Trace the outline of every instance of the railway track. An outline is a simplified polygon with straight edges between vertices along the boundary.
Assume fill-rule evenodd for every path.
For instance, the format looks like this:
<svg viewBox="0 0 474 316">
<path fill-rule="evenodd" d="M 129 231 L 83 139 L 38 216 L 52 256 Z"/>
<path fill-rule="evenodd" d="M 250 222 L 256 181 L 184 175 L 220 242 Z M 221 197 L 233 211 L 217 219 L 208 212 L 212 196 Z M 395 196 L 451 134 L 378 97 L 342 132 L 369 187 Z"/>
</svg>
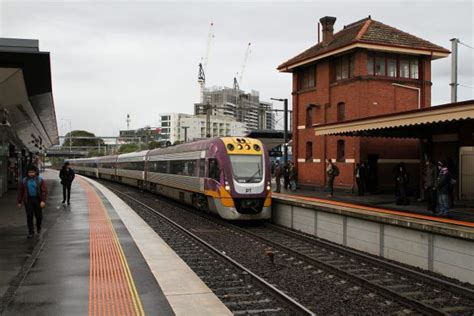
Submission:
<svg viewBox="0 0 474 316">
<path fill-rule="evenodd" d="M 152 226 L 173 249 L 211 289 L 235 315 L 244 315 L 248 314 L 259 315 L 315 315 L 314 313 L 283 292 L 225 254 L 190 231 L 148 205 L 125 193 L 115 189 L 109 188 L 134 206 L 160 219 Z"/>
<path fill-rule="evenodd" d="M 221 254 L 223 250 L 228 251 L 230 247 L 216 241 L 215 236 L 219 231 L 221 235 L 230 234 L 245 239 L 251 245 L 257 245 L 273 258 L 272 265 L 289 267 L 315 279 L 334 283 L 339 289 L 337 295 L 341 297 L 357 296 L 360 301 L 360 306 L 348 297 L 347 304 L 354 307 L 353 313 L 380 311 L 378 312 L 404 315 L 414 313 L 437 315 L 459 314 L 472 315 L 474 311 L 474 290 L 383 260 L 286 229 L 267 224 L 263 225 L 237 226 L 198 212 L 191 210 L 186 214 L 193 218 L 194 225 L 189 228 L 199 235 L 201 240 Z M 319 313 L 340 312 L 339 308 L 331 309 L 323 306 L 321 293 L 317 291 L 313 295 L 315 301 L 321 303 L 321 310 L 311 302 L 311 296 L 294 290 L 283 282 L 279 282 L 260 269 L 259 274 L 300 301 L 304 305 Z M 137 202 L 150 211 L 157 212 L 152 206 L 157 198 L 146 197 Z M 198 218 L 206 222 L 204 229 L 197 229 Z M 126 193 L 114 190 L 127 199 L 137 200 Z M 225 302 L 227 295 L 217 291 L 216 294 Z M 220 245 L 210 246 L 209 240 L 213 240 Z M 218 274 L 221 268 L 216 268 L 211 271 Z M 334 304 L 340 304 L 340 300 L 334 298 Z M 173 202 L 161 202 L 177 206 Z M 367 309 L 363 306 L 375 305 Z M 303 282 L 300 286 L 309 286 Z M 167 211 L 168 215 L 174 213 Z M 311 293 L 311 288 L 306 289 Z M 234 259 L 234 265 L 238 265 Z"/>
<path fill-rule="evenodd" d="M 250 233 L 255 237 L 271 245 L 276 249 L 283 250 L 282 258 L 288 253 L 297 258 L 304 260 L 324 269 L 330 270 L 337 274 L 382 294 L 420 313 L 432 315 L 464 314 L 469 315 L 474 315 L 474 291 L 465 287 L 391 263 L 345 249 L 336 245 L 315 239 L 272 225 L 266 225 L 262 227 L 246 229 L 246 233 Z"/>
</svg>

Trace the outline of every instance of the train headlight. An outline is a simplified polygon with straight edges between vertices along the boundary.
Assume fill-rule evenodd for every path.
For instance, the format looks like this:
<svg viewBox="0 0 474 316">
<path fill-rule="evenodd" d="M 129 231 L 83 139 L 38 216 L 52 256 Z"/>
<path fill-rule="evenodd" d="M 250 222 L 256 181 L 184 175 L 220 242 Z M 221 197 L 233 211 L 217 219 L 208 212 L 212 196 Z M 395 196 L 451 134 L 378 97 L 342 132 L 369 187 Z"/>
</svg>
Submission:
<svg viewBox="0 0 474 316">
<path fill-rule="evenodd" d="M 239 144 L 238 146 L 237 146 L 239 150 L 242 150 L 243 148 L 243 146 Z"/>
<path fill-rule="evenodd" d="M 226 191 L 230 191 L 230 189 L 231 189 L 229 185 L 225 185 L 225 189 Z"/>
<path fill-rule="evenodd" d="M 268 192 L 269 191 L 271 190 L 271 186 L 269 185 L 268 184 L 266 188 Z"/>
<path fill-rule="evenodd" d="M 250 150 L 250 146 L 248 145 L 246 145 L 245 148 L 246 150 Z"/>
</svg>

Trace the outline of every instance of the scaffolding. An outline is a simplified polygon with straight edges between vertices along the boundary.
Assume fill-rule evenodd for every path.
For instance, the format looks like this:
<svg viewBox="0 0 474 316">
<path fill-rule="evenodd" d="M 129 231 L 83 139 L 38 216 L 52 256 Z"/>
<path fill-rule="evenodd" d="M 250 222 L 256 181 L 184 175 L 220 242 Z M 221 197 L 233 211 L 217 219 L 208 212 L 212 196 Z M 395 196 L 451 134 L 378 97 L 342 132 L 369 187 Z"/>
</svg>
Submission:
<svg viewBox="0 0 474 316">
<path fill-rule="evenodd" d="M 204 102 L 195 104 L 195 115 L 216 115 L 234 118 L 237 121 L 245 124 L 247 131 L 262 129 L 273 129 L 274 125 L 274 121 L 270 119 L 271 115 L 272 104 L 267 102 L 261 102 L 258 91 L 253 90 L 249 93 L 239 89 L 224 87 L 212 87 L 204 89 Z"/>
</svg>

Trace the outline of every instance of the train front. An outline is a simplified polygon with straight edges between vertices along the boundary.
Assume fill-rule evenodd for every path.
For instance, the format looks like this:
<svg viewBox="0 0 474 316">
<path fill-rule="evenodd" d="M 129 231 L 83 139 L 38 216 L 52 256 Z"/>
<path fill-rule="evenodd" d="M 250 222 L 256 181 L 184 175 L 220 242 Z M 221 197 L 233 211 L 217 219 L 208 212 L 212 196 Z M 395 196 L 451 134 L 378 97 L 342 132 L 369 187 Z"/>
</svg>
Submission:
<svg viewBox="0 0 474 316">
<path fill-rule="evenodd" d="M 218 212 L 220 216 L 229 219 L 241 220 L 258 219 L 267 219 L 271 218 L 271 179 L 269 158 L 261 142 L 257 139 L 233 137 L 221 138 L 225 147 L 225 155 L 221 156 L 223 168 L 224 184 L 221 194 L 221 208 Z"/>
</svg>

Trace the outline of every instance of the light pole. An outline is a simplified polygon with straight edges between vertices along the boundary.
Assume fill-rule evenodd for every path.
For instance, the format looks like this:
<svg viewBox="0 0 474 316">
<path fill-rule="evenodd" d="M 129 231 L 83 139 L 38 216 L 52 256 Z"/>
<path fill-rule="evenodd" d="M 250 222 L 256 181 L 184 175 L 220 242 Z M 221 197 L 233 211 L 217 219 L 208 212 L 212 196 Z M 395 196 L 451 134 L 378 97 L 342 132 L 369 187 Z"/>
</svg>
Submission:
<svg viewBox="0 0 474 316">
<path fill-rule="evenodd" d="M 286 164 L 288 160 L 288 149 L 287 145 L 288 141 L 288 100 L 287 98 L 281 99 L 275 98 L 271 98 L 271 100 L 283 102 L 284 108 L 283 110 L 284 114 L 284 142 L 283 146 L 284 154 L 283 163 Z"/>
</svg>

